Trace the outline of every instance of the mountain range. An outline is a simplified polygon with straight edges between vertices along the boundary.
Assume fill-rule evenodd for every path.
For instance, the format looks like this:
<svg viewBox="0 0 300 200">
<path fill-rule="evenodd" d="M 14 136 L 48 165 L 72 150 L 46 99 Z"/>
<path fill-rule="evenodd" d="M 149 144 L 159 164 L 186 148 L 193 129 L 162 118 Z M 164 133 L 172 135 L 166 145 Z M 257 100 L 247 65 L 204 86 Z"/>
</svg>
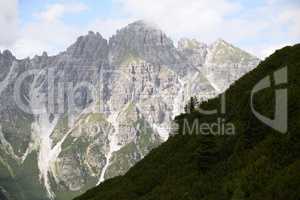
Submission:
<svg viewBox="0 0 300 200">
<path fill-rule="evenodd" d="M 119 30 L 108 41 L 99 34 L 91 31 L 86 35 L 79 37 L 76 42 L 58 55 L 50 56 L 46 53 L 32 58 L 16 59 L 10 51 L 6 50 L 0 54 L 0 199 L 17 200 L 70 199 L 101 183 L 105 180 L 124 174 L 153 149 L 159 146 L 169 138 L 173 128 L 174 117 L 184 112 L 184 107 L 191 96 L 197 96 L 201 103 L 215 97 L 223 92 L 238 79 L 259 65 L 259 59 L 221 39 L 209 45 L 193 39 L 181 39 L 176 46 L 172 40 L 158 28 L 143 21 L 137 21 Z"/>
</svg>

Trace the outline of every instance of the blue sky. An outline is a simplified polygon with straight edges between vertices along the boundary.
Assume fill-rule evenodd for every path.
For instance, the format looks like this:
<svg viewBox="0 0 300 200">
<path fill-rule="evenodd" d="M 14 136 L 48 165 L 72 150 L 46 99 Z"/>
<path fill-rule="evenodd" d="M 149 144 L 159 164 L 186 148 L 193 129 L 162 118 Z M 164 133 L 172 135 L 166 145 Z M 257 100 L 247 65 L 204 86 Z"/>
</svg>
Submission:
<svg viewBox="0 0 300 200">
<path fill-rule="evenodd" d="M 79 14 L 68 15 L 64 16 L 64 21 L 67 23 L 82 25 L 83 25 L 88 22 L 95 18 L 108 18 L 113 17 L 114 13 L 113 14 L 114 7 L 113 9 L 114 5 L 113 2 L 109 0 L 104 0 L 98 1 L 102 3 L 94 3 L 97 1 L 91 0 L 74 1 L 68 0 L 63 0 L 65 1 L 59 0 L 21 0 L 19 1 L 20 19 L 21 19 L 23 23 L 25 23 L 32 20 L 36 20 L 33 14 L 36 13 L 40 12 L 44 10 L 48 7 L 52 5 L 59 4 L 69 5 L 70 4 L 76 4 L 80 3 L 87 6 L 88 7 L 87 12 L 82 12 Z"/>
<path fill-rule="evenodd" d="M 150 21 L 156 24 L 172 38 L 175 42 L 182 37 L 194 38 L 202 42 L 211 43 L 217 39 L 222 38 L 245 50 L 261 58 L 271 53 L 276 49 L 286 45 L 294 44 L 300 42 L 300 0 L 255 0 L 251 1 L 241 0 L 128 0 L 21 0 L 0 0 L 0 26 L 5 32 L 0 33 L 0 49 L 9 48 L 18 58 L 31 57 L 46 50 L 50 56 L 64 50 L 75 41 L 78 36 L 86 34 L 90 30 L 101 33 L 105 38 L 109 38 L 118 29 L 136 20 L 143 19 Z"/>
</svg>

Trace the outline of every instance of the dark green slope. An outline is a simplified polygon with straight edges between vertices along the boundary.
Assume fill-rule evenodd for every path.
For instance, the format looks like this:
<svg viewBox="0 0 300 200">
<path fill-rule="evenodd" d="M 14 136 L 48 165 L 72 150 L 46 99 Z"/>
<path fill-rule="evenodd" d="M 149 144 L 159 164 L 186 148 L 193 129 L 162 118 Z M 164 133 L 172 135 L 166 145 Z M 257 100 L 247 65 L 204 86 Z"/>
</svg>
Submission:
<svg viewBox="0 0 300 200">
<path fill-rule="evenodd" d="M 206 199 L 219 200 L 265 199 L 280 200 L 300 200 L 300 111 L 300 45 L 290 46 L 277 51 L 263 62 L 254 70 L 235 83 L 226 93 L 226 113 L 207 116 L 196 111 L 190 114 L 185 114 L 177 117 L 176 120 L 180 127 L 177 135 L 173 136 L 165 143 L 153 151 L 129 171 L 126 175 L 109 180 L 79 197 L 75 200 L 190 200 L 202 200 Z M 274 130 L 257 119 L 251 111 L 250 102 L 251 90 L 260 80 L 285 66 L 288 66 L 288 84 L 284 85 L 288 87 L 288 132 L 284 134 Z M 226 123 L 233 123 L 235 127 L 235 135 L 228 136 L 224 135 L 213 136 L 201 135 L 183 135 L 184 118 L 191 122 L 196 119 L 203 123 L 215 123 L 219 117 L 225 118 Z M 272 117 L 274 113 L 275 95 L 274 88 L 268 88 L 255 95 L 254 108 L 266 116 Z M 203 108 L 219 108 L 220 99 L 216 98 L 200 106 Z"/>
</svg>

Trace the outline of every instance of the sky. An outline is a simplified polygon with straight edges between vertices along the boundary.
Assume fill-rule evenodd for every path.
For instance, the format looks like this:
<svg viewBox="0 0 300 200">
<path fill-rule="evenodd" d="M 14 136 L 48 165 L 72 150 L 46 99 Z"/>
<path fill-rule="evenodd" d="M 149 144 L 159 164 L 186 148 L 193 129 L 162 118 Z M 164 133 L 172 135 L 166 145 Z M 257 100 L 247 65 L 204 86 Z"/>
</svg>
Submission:
<svg viewBox="0 0 300 200">
<path fill-rule="evenodd" d="M 51 56 L 63 51 L 75 41 L 78 36 L 87 34 L 89 30 L 100 33 L 107 39 L 119 29 L 137 20 L 146 20 L 155 24 L 176 42 L 181 38 L 194 38 L 201 42 L 209 43 L 221 38 L 261 58 L 268 56 L 277 49 L 287 45 L 292 45 L 300 42 L 300 0 L 177 0 L 53 0 L 0 0 L 0 50 L 9 49 L 18 59 L 40 55 L 45 51 Z"/>
</svg>

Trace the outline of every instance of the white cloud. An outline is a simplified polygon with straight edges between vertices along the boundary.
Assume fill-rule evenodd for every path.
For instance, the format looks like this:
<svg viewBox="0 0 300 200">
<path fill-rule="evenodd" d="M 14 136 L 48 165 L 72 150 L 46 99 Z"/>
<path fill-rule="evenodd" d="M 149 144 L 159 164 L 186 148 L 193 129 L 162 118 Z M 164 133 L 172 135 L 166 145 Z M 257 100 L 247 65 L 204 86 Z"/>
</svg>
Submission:
<svg viewBox="0 0 300 200">
<path fill-rule="evenodd" d="M 249 46 L 245 48 L 246 50 L 254 55 L 258 55 L 261 59 L 263 59 L 269 56 L 275 52 L 277 50 L 282 48 L 286 46 L 291 46 L 295 44 L 294 42 L 278 42 L 280 43 L 264 44 L 260 44 L 252 46 Z"/>
<path fill-rule="evenodd" d="M 76 27 L 68 26 L 62 22 L 58 21 L 47 23 L 44 21 L 38 21 L 26 25 L 20 32 L 21 37 L 19 37 L 17 41 L 13 47 L 13 51 L 18 58 L 23 58 L 29 56 L 31 57 L 35 55 L 40 55 L 44 51 L 48 51 L 49 55 L 53 55 L 63 50 L 72 43 L 76 40 L 76 39 L 81 33 L 80 29 Z"/>
<path fill-rule="evenodd" d="M 48 5 L 47 9 L 38 13 L 35 14 L 36 17 L 41 18 L 41 20 L 48 22 L 54 22 L 58 20 L 66 14 L 79 13 L 88 9 L 88 7 L 84 4 L 80 3 L 72 4 L 66 4 L 58 3 L 56 4 Z"/>
<path fill-rule="evenodd" d="M 17 0 L 8 0 L 10 1 L 4 0 L 0 0 L 0 25 L 1 29 L 0 36 L 0 46 L 5 47 L 10 45 L 15 42 L 17 36 L 18 26 L 18 4 Z"/>
<path fill-rule="evenodd" d="M 219 29 L 223 22 L 225 17 L 231 13 L 236 11 L 240 8 L 239 4 L 229 2 L 225 0 L 175 0 L 177 1 L 169 0 L 116 0 L 120 7 L 130 16 L 143 19 L 154 22 L 174 38 L 178 39 L 178 37 L 187 36 L 198 37 L 205 41 L 211 41 L 219 36 Z"/>
<path fill-rule="evenodd" d="M 76 38 L 87 33 L 89 30 L 98 31 L 104 37 L 108 39 L 118 29 L 133 21 L 133 19 L 126 18 L 120 19 L 93 19 L 84 26 L 79 26 L 67 24 L 64 22 L 63 17 L 69 14 L 79 14 L 87 10 L 89 7 L 81 3 L 73 4 L 56 4 L 48 5 L 45 10 L 33 14 L 35 20 L 25 24 L 19 32 L 20 36 L 13 46 L 10 47 L 17 58 L 33 57 L 35 55 L 41 55 L 45 50 L 50 55 L 54 55 L 64 50 L 69 46 L 76 41 Z"/>
<path fill-rule="evenodd" d="M 85 11 L 89 8 L 87 6 L 81 3 L 75 4 L 58 4 L 48 5 L 46 9 L 34 14 L 35 20 L 27 23 L 23 26 L 19 32 L 19 36 L 16 42 L 11 48 L 16 56 L 18 58 L 31 57 L 35 55 L 40 55 L 43 51 L 47 51 L 51 55 L 57 54 L 59 52 L 65 50 L 65 48 L 74 42 L 79 35 L 83 34 L 83 30 L 79 27 L 74 26 L 64 23 L 63 17 L 68 14 L 77 14 L 81 12 Z"/>
<path fill-rule="evenodd" d="M 285 47 L 283 46 L 292 45 L 287 43 L 286 43 L 283 43 L 279 44 L 273 44 L 273 45 L 262 48 L 261 48 L 260 52 L 259 52 L 262 57 L 266 57 L 270 55 L 275 52 L 275 50 L 279 49 Z"/>
<path fill-rule="evenodd" d="M 279 13 L 279 22 L 280 22 L 284 25 L 285 25 L 288 30 L 288 31 L 291 35 L 292 36 L 300 36 L 300 7 L 288 7 L 290 8 L 286 9 Z"/>
<path fill-rule="evenodd" d="M 180 37 L 194 37 L 199 40 L 206 42 L 211 42 L 220 37 L 241 47 L 250 51 L 260 57 L 264 57 L 266 52 L 270 52 L 269 48 L 281 46 L 277 44 L 292 44 L 300 41 L 300 5 L 293 2 L 293 0 L 266 0 L 257 5 L 253 4 L 245 5 L 240 1 L 218 0 L 122 0 L 115 0 L 123 11 L 132 17 L 149 20 L 159 25 L 172 37 L 176 39 Z"/>
</svg>

